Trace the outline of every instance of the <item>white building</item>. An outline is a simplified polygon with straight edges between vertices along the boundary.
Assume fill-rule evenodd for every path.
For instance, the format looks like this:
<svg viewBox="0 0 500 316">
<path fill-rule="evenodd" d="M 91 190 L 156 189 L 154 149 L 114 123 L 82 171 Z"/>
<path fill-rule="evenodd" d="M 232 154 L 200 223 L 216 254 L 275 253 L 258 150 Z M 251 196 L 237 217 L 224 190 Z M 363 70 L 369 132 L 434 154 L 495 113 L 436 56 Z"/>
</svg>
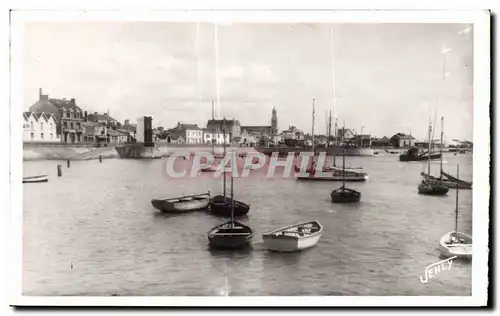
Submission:
<svg viewBox="0 0 500 316">
<path fill-rule="evenodd" d="M 61 140 L 58 130 L 56 117 L 52 113 L 29 112 L 23 112 L 23 142 L 60 142 Z"/>
<path fill-rule="evenodd" d="M 215 144 L 224 144 L 224 133 L 218 129 L 214 129 L 213 131 L 208 129 L 204 129 L 203 132 L 203 142 L 207 144 L 211 144 L 214 139 Z M 230 142 L 230 135 L 226 134 L 225 140 L 225 144 L 229 144 Z"/>
</svg>

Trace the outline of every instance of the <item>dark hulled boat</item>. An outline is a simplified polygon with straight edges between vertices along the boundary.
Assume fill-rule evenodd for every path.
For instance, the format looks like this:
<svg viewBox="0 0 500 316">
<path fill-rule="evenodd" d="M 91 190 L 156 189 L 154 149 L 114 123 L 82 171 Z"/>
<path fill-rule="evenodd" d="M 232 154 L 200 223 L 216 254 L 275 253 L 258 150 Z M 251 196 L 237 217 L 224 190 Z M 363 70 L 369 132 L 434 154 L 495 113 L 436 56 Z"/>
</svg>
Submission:
<svg viewBox="0 0 500 316">
<path fill-rule="evenodd" d="M 345 153 L 343 153 L 343 176 L 342 180 L 343 182 L 341 187 L 337 189 L 332 191 L 331 194 L 332 203 L 355 203 L 360 201 L 361 197 L 361 193 L 355 190 L 351 189 L 345 187 Z M 344 123 L 344 127 L 345 129 L 345 125 Z"/>
<path fill-rule="evenodd" d="M 433 160 L 438 159 L 440 159 L 442 155 L 441 153 L 430 153 L 429 155 L 429 152 L 421 154 L 419 153 L 419 149 L 415 147 L 411 147 L 406 153 L 402 154 L 399 156 L 399 160 L 404 162 L 413 161 L 424 161 L 429 159 Z"/>
<path fill-rule="evenodd" d="M 223 195 L 217 195 L 211 199 L 210 206 L 210 213 L 216 215 L 225 217 L 229 217 L 231 213 L 232 205 L 232 198 L 228 197 L 224 197 Z M 250 211 L 250 206 L 240 201 L 234 200 L 234 216 L 237 217 L 246 215 Z"/>
<path fill-rule="evenodd" d="M 234 220 L 235 215 L 236 203 L 234 199 L 233 178 L 231 174 L 231 186 L 230 211 L 231 220 L 215 227 L 210 230 L 208 234 L 209 246 L 216 249 L 241 249 L 249 246 L 253 237 L 253 233 L 250 227 L 238 222 Z M 227 205 L 227 199 L 222 196 L 224 207 Z"/>
</svg>

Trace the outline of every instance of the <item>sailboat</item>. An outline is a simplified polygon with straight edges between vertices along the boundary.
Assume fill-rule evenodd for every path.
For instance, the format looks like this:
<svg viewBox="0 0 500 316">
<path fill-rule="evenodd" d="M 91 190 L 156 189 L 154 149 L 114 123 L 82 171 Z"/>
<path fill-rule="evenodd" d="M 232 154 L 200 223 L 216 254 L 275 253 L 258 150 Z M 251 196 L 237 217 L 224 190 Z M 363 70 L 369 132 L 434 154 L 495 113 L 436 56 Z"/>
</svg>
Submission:
<svg viewBox="0 0 500 316">
<path fill-rule="evenodd" d="M 440 173 L 439 178 L 433 177 L 435 176 L 428 175 L 423 172 L 421 174 L 426 181 L 435 182 L 439 184 L 448 188 L 456 188 L 457 186 L 461 189 L 472 189 L 472 182 L 468 182 L 451 176 L 443 171 L 443 123 L 444 119 L 441 116 L 441 134 L 440 165 Z M 444 175 L 447 178 L 443 178 Z"/>
<path fill-rule="evenodd" d="M 231 212 L 231 220 L 215 227 L 210 230 L 208 234 L 209 246 L 216 249 L 241 249 L 249 246 L 253 237 L 253 233 L 250 227 L 238 222 L 234 220 L 235 214 L 235 205 L 233 185 L 234 180 L 231 173 L 231 197 L 230 199 L 231 203 L 230 208 Z"/>
<path fill-rule="evenodd" d="M 473 249 L 472 244 L 472 237 L 464 233 L 458 231 L 458 196 L 459 188 L 457 185 L 456 190 L 456 197 L 455 220 L 455 227 L 454 231 L 446 233 L 440 240 L 440 251 L 442 256 L 447 257 L 451 257 L 455 256 L 459 258 L 470 259 L 472 258 Z M 459 165 L 457 165 L 457 178 L 459 178 Z"/>
<path fill-rule="evenodd" d="M 355 190 L 351 189 L 345 187 L 345 150 L 343 153 L 343 170 L 342 174 L 343 178 L 343 183 L 341 187 L 332 191 L 331 194 L 331 198 L 333 203 L 348 203 L 359 202 L 361 198 L 361 193 Z M 345 129 L 345 123 L 344 125 L 344 131 Z"/>
<path fill-rule="evenodd" d="M 431 158 L 429 154 L 428 161 L 428 167 L 427 174 L 424 174 L 422 182 L 418 186 L 418 193 L 428 195 L 445 195 L 449 192 L 449 188 L 441 184 L 437 181 L 433 181 L 429 178 L 430 176 L 430 162 Z M 428 139 L 429 153 L 431 150 L 431 136 L 432 126 L 429 118 L 429 135 Z"/>
<path fill-rule="evenodd" d="M 231 189 L 231 199 L 226 196 L 226 172 L 222 172 L 223 180 L 223 195 L 218 195 L 212 198 L 210 204 L 210 211 L 212 214 L 226 217 L 233 216 L 242 216 L 247 214 L 250 209 L 250 206 L 240 201 L 235 201 L 233 198 L 233 192 L 232 187 Z M 223 120 L 223 134 L 225 140 L 225 117 Z M 236 158 L 233 151 L 233 156 L 232 163 L 235 163 Z M 224 142 L 223 150 L 224 148 L 224 156 L 226 156 L 226 147 Z M 231 171 L 231 187 L 233 186 L 233 177 Z"/>
<path fill-rule="evenodd" d="M 313 158 L 306 170 L 309 175 L 298 175 L 297 180 L 329 181 L 365 181 L 368 179 L 368 175 L 366 173 L 359 170 L 352 169 L 341 168 L 333 166 L 329 166 L 323 167 L 323 172 L 331 172 L 332 174 L 328 176 L 318 175 L 315 174 L 316 170 L 316 163 L 314 153 L 315 153 L 314 136 L 315 103 L 315 99 L 313 99 L 312 129 L 312 146 Z M 300 172 L 300 167 L 296 161 L 295 168 L 295 172 Z M 344 155 L 345 157 L 345 150 Z"/>
</svg>

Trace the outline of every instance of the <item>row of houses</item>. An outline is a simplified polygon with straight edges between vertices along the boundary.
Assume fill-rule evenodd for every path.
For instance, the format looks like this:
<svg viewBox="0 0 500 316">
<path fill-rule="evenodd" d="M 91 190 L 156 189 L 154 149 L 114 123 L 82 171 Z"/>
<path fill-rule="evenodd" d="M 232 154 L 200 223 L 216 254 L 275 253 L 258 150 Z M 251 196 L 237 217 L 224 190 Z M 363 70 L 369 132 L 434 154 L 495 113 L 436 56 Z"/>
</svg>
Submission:
<svg viewBox="0 0 500 316">
<path fill-rule="evenodd" d="M 42 88 L 39 91 L 39 100 L 34 104 L 29 107 L 29 111 L 23 112 L 23 142 L 39 142 L 66 143 L 70 144 L 79 143 L 92 143 L 100 145 L 106 143 L 115 143 L 117 144 L 129 142 L 135 137 L 136 127 L 127 120 L 123 125 L 116 120 L 110 117 L 109 113 L 89 113 L 81 109 L 76 103 L 75 99 L 64 99 L 50 98 L 42 93 Z"/>
</svg>

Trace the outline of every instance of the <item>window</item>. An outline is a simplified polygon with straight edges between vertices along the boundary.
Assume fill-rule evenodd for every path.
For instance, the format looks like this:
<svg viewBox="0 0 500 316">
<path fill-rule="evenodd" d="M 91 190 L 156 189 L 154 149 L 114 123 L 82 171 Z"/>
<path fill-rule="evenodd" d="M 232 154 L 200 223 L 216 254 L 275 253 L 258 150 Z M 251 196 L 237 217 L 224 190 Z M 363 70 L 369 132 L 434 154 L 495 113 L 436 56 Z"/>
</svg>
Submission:
<svg viewBox="0 0 500 316">
<path fill-rule="evenodd" d="M 50 133 L 50 140 L 53 140 L 53 133 Z"/>
<path fill-rule="evenodd" d="M 74 123 L 72 122 L 70 124 L 72 130 L 74 127 Z"/>
<path fill-rule="evenodd" d="M 42 140 L 43 138 L 44 140 L 44 134 L 42 132 L 40 135 Z"/>
<path fill-rule="evenodd" d="M 53 125 L 54 124 L 50 123 L 50 130 L 53 131 Z"/>
<path fill-rule="evenodd" d="M 66 111 L 66 115 L 69 119 L 70 116 L 70 112 L 68 111 Z"/>
<path fill-rule="evenodd" d="M 79 119 L 80 117 L 80 112 L 77 111 L 76 114 L 76 118 Z"/>
<path fill-rule="evenodd" d="M 31 138 L 32 141 L 34 138 L 34 134 L 32 131 L 30 136 Z"/>
</svg>

